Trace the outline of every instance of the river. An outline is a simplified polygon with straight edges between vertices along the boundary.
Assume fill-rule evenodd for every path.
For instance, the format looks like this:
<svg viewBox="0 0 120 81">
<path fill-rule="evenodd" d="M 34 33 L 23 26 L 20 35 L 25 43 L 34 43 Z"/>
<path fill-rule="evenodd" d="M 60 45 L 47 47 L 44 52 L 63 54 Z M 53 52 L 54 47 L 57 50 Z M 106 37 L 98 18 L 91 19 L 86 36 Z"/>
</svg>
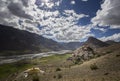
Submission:
<svg viewBox="0 0 120 81">
<path fill-rule="evenodd" d="M 24 59 L 28 59 L 39 58 L 45 57 L 57 54 L 65 54 L 69 52 L 73 52 L 70 50 L 63 50 L 59 51 L 54 51 L 42 53 L 34 54 L 28 54 L 20 55 L 6 56 L 0 56 L 0 64 L 11 63 L 19 61 Z"/>
</svg>

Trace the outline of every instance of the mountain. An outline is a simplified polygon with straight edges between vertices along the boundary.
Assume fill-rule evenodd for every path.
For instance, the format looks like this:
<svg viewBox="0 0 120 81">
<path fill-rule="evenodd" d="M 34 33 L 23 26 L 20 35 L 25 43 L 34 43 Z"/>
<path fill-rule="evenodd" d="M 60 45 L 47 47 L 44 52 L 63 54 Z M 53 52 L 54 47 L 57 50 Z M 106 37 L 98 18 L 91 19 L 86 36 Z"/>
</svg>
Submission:
<svg viewBox="0 0 120 81">
<path fill-rule="evenodd" d="M 106 43 L 111 45 L 120 43 L 120 42 L 116 42 L 112 40 L 108 40 L 107 42 L 106 40 Z"/>
<path fill-rule="evenodd" d="M 73 52 L 73 56 L 76 57 L 77 57 L 77 60 L 79 55 L 79 59 L 86 60 L 93 58 L 95 55 L 96 57 L 95 53 L 96 55 L 96 50 L 99 48 L 106 47 L 110 45 L 97 39 L 93 37 L 89 37 L 87 41 L 80 47 Z"/>
<path fill-rule="evenodd" d="M 102 47 L 110 45 L 109 44 L 105 42 L 103 42 L 93 37 L 89 37 L 87 41 L 85 42 L 73 42 L 65 43 L 61 43 L 62 46 L 66 49 L 70 50 L 74 50 L 82 46 L 88 46 L 92 48 L 98 48 Z"/>
<path fill-rule="evenodd" d="M 34 33 L 31 33 L 27 31 L 23 30 L 19 30 L 9 26 L 0 25 L 0 55 L 9 54 L 15 54 L 13 53 L 17 54 L 15 53 L 19 54 L 18 53 L 22 54 L 27 53 L 35 53 L 48 51 L 55 50 L 53 51 L 60 50 L 63 48 L 63 47 L 56 42 L 50 39 L 48 39 Z"/>
<path fill-rule="evenodd" d="M 94 49 L 98 48 L 103 47 L 109 46 L 110 45 L 106 43 L 97 39 L 93 37 L 89 37 L 88 40 L 82 45 L 86 45 Z"/>
<path fill-rule="evenodd" d="M 70 42 L 68 43 L 61 43 L 61 44 L 65 49 L 70 50 L 74 50 L 81 46 L 82 46 L 83 42 Z"/>
</svg>

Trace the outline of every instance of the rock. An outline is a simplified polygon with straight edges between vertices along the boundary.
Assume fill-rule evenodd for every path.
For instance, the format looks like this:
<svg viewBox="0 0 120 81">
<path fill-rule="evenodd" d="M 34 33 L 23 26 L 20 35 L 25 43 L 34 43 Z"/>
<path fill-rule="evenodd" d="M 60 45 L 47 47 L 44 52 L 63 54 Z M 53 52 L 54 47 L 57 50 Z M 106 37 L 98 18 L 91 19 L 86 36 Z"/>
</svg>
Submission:
<svg viewBox="0 0 120 81">
<path fill-rule="evenodd" d="M 94 50 L 90 47 L 83 46 L 79 48 L 73 52 L 73 57 L 78 57 L 78 56 L 82 58 L 80 59 L 87 60 L 93 57 L 95 53 L 94 54 Z"/>
</svg>

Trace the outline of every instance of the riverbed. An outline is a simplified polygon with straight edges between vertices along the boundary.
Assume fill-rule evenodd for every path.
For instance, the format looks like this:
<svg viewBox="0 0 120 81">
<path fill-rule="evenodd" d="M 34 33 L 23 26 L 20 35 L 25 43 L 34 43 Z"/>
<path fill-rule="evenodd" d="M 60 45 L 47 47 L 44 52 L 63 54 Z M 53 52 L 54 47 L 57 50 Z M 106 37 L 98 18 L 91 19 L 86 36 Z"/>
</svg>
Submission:
<svg viewBox="0 0 120 81">
<path fill-rule="evenodd" d="M 62 50 L 60 51 L 54 51 L 42 53 L 34 54 L 28 54 L 20 55 L 6 56 L 0 56 L 0 64 L 11 63 L 19 61 L 25 59 L 29 59 L 40 58 L 49 56 L 57 54 L 65 54 L 73 51 L 69 50 Z"/>
</svg>

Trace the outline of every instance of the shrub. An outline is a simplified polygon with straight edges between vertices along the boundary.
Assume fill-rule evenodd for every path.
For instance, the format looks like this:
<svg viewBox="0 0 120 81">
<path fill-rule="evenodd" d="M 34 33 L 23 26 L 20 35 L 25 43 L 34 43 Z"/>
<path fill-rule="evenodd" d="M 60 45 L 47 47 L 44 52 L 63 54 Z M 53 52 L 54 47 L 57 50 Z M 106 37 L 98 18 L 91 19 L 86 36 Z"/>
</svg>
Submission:
<svg viewBox="0 0 120 81">
<path fill-rule="evenodd" d="M 103 75 L 108 75 L 110 73 L 106 73 Z"/>
<path fill-rule="evenodd" d="M 53 78 L 57 79 L 61 79 L 62 77 L 62 75 L 60 74 L 56 74 L 58 75 L 54 75 Z"/>
<path fill-rule="evenodd" d="M 116 55 L 116 57 L 120 57 L 120 55 Z"/>
<path fill-rule="evenodd" d="M 108 51 L 106 52 L 107 54 L 112 53 L 112 51 Z"/>
<path fill-rule="evenodd" d="M 78 56 L 74 59 L 74 64 L 79 64 L 81 62 L 81 58 L 82 57 Z"/>
<path fill-rule="evenodd" d="M 32 81 L 39 81 L 39 77 L 33 77 Z"/>
<path fill-rule="evenodd" d="M 56 71 L 61 71 L 61 69 L 59 68 L 57 68 Z"/>
<path fill-rule="evenodd" d="M 56 78 L 55 74 L 53 77 L 54 78 Z"/>
<path fill-rule="evenodd" d="M 58 74 L 57 78 L 60 79 L 62 78 L 62 75 L 60 74 Z"/>
<path fill-rule="evenodd" d="M 98 67 L 95 63 L 90 65 L 91 70 L 97 70 L 98 68 Z"/>
<path fill-rule="evenodd" d="M 96 58 L 102 56 L 100 54 L 96 54 L 94 57 Z"/>
</svg>

